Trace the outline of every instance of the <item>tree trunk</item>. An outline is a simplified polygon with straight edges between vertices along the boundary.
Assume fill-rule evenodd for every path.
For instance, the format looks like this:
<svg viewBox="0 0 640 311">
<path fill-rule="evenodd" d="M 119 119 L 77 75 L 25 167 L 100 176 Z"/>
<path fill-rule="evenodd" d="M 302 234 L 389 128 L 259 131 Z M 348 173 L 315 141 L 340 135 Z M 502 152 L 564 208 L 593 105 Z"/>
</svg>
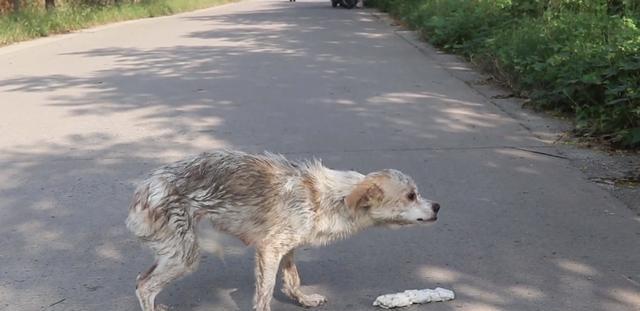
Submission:
<svg viewBox="0 0 640 311">
<path fill-rule="evenodd" d="M 608 0 L 607 3 L 607 11 L 608 15 L 612 16 L 614 15 L 623 16 L 624 14 L 624 4 L 623 0 Z"/>
<path fill-rule="evenodd" d="M 13 12 L 19 12 L 20 10 L 20 0 L 12 0 L 12 8 Z"/>
<path fill-rule="evenodd" d="M 45 0 L 45 7 L 47 10 L 51 10 L 55 8 L 55 0 Z"/>
</svg>

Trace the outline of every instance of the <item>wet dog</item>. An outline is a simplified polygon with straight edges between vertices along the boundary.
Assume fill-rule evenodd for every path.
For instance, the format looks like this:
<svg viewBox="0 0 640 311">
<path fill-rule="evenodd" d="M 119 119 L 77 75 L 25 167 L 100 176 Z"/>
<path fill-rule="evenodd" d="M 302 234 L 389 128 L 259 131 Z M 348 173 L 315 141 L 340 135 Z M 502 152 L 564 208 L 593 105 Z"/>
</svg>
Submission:
<svg viewBox="0 0 640 311">
<path fill-rule="evenodd" d="M 155 252 L 156 261 L 148 270 L 137 277 L 136 293 L 143 311 L 166 310 L 165 306 L 155 305 L 155 297 L 171 281 L 196 269 L 199 257 L 198 239 L 195 227 L 199 221 L 205 219 L 211 222 L 216 229 L 234 236 L 256 248 L 255 265 L 256 287 L 253 307 L 259 311 L 269 311 L 279 266 L 282 266 L 283 292 L 303 306 L 311 307 L 323 304 L 326 300 L 322 295 L 302 293 L 300 286 L 300 279 L 294 260 L 294 248 L 303 245 L 322 245 L 334 240 L 346 237 L 367 227 L 379 225 L 406 225 L 430 223 L 437 219 L 439 204 L 423 199 L 412 178 L 396 170 L 382 170 L 365 175 L 352 171 L 339 171 L 326 168 L 318 161 L 297 163 L 275 154 L 253 155 L 237 151 L 226 150 L 202 154 L 196 157 L 168 165 L 155 171 L 139 185 L 134 194 L 126 223 L 128 228 Z"/>
</svg>

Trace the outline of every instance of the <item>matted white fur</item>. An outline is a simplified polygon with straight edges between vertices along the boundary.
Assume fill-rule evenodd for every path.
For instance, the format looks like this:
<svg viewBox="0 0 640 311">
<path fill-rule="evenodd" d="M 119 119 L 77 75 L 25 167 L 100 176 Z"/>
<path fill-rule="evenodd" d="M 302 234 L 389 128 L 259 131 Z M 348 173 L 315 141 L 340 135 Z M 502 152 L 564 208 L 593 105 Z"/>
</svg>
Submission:
<svg viewBox="0 0 640 311">
<path fill-rule="evenodd" d="M 408 306 L 412 304 L 419 304 L 433 302 L 438 302 L 452 300 L 455 298 L 454 292 L 450 290 L 439 287 L 435 289 L 409 290 L 398 293 L 382 295 L 376 298 L 373 304 L 374 306 L 378 306 L 387 309 Z"/>
</svg>

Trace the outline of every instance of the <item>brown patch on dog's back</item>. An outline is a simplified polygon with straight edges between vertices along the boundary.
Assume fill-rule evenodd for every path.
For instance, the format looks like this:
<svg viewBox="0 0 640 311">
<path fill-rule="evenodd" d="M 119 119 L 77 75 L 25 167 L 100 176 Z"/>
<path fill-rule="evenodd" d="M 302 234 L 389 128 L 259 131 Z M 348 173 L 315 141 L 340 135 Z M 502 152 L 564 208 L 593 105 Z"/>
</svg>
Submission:
<svg viewBox="0 0 640 311">
<path fill-rule="evenodd" d="M 250 158 L 236 168 L 232 174 L 234 178 L 227 182 L 231 192 L 243 194 L 252 191 L 257 191 L 261 192 L 272 188 L 277 182 L 276 170 L 272 164 L 261 159 Z"/>
<path fill-rule="evenodd" d="M 314 178 L 308 174 L 304 174 L 302 178 L 302 184 L 308 191 L 309 192 L 312 204 L 312 209 L 315 213 L 319 210 L 320 206 L 320 200 L 319 193 L 318 191 L 316 182 Z"/>
</svg>

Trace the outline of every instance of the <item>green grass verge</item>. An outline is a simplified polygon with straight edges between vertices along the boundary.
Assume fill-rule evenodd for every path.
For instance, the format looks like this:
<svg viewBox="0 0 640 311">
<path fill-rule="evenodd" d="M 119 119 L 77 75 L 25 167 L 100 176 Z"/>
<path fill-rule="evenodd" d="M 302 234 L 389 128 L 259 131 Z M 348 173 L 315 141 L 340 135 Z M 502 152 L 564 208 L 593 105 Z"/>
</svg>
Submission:
<svg viewBox="0 0 640 311">
<path fill-rule="evenodd" d="M 0 46 L 54 34 L 64 33 L 72 31 L 115 22 L 143 18 L 154 17 L 174 14 L 213 6 L 236 1 L 238 0 L 152 0 L 118 5 L 104 6 L 72 6 L 60 7 L 48 12 L 44 10 L 34 9 L 24 10 L 20 12 L 6 15 L 0 15 Z"/>
<path fill-rule="evenodd" d="M 530 98 L 534 107 L 562 112 L 574 117 L 576 134 L 601 138 L 620 147 L 640 148 L 640 18 L 633 18 L 640 13 L 640 5 L 632 0 L 625 0 L 627 11 L 624 18 L 609 15 L 606 0 L 369 0 L 369 4 L 388 12 L 422 33 L 425 39 L 437 46 L 466 56 L 507 83 L 517 92 Z"/>
</svg>

